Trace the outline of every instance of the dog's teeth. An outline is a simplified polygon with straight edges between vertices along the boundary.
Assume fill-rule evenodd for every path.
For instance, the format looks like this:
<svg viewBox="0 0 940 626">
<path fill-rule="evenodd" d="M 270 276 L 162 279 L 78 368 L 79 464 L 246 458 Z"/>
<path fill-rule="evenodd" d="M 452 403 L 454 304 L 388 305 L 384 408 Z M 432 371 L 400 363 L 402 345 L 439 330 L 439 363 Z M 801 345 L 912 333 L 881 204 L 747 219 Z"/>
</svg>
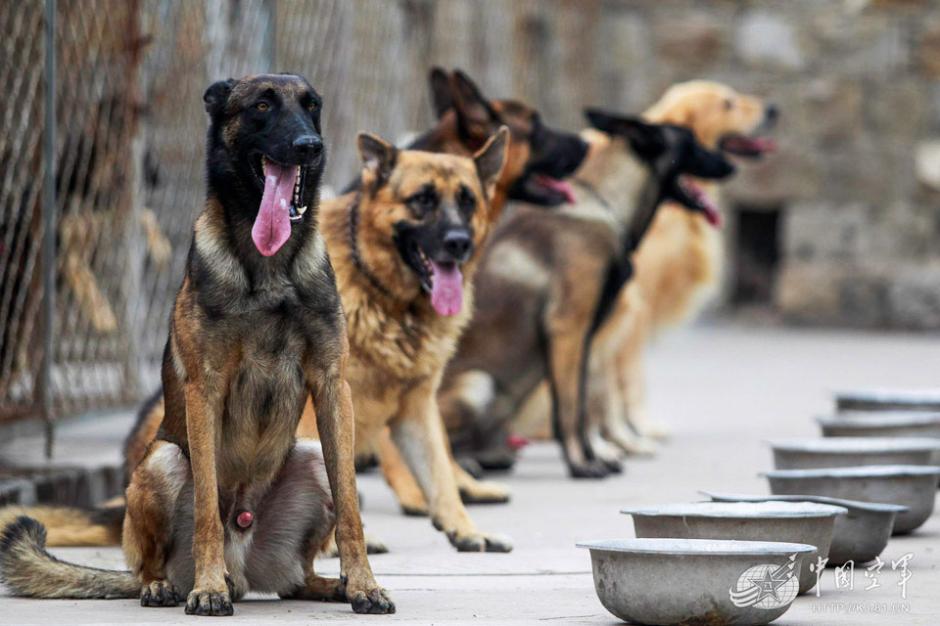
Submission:
<svg viewBox="0 0 940 626">
<path fill-rule="evenodd" d="M 297 209 L 297 210 L 300 216 L 301 215 L 302 216 L 307 210 L 308 207 L 307 206 L 303 206 Z"/>
</svg>

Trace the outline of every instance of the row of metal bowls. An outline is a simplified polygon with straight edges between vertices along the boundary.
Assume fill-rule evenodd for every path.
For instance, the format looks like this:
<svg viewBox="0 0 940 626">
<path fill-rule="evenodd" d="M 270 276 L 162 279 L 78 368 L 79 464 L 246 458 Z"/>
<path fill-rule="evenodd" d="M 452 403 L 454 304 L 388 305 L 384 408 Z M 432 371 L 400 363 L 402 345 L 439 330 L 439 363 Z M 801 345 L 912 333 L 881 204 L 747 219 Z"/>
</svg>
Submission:
<svg viewBox="0 0 940 626">
<path fill-rule="evenodd" d="M 880 555 L 892 534 L 909 534 L 932 515 L 940 470 L 940 413 L 877 414 L 877 408 L 940 410 L 940 391 L 926 398 L 921 393 L 917 407 L 910 405 L 911 395 L 880 392 L 837 395 L 838 416 L 818 419 L 826 439 L 770 441 L 776 470 L 765 473 L 773 495 L 750 495 L 701 492 L 713 501 L 626 509 L 621 512 L 632 515 L 637 539 L 587 542 L 578 545 L 591 551 L 596 591 L 604 607 L 625 621 L 646 624 L 676 624 L 689 622 L 766 624 L 783 614 L 798 593 L 806 593 L 816 585 L 818 564 L 839 565 L 851 561 L 860 565 Z M 758 595 L 758 582 L 790 568 L 795 576 L 769 596 Z M 765 598 L 755 605 L 739 603 L 750 594 L 750 599 Z M 860 416 L 845 411 L 868 411 Z"/>
</svg>

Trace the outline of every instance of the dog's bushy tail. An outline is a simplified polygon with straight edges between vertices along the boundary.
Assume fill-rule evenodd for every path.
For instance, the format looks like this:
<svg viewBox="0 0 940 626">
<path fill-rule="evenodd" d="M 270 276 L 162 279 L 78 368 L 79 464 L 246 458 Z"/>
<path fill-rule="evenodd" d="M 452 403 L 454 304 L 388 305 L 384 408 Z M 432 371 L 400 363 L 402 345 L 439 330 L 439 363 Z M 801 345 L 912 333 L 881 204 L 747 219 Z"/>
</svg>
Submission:
<svg viewBox="0 0 940 626">
<path fill-rule="evenodd" d="M 119 505 L 87 509 L 63 506 L 8 506 L 0 509 L 0 528 L 4 528 L 21 517 L 28 517 L 38 521 L 46 530 L 46 545 L 53 547 L 72 546 L 109 546 L 120 545 L 123 521 L 126 509 L 123 502 Z"/>
<path fill-rule="evenodd" d="M 140 594 L 140 586 L 135 576 L 129 571 L 105 570 L 68 563 L 55 558 L 45 550 L 45 529 L 39 522 L 26 516 L 22 516 L 6 526 L 0 538 L 0 580 L 13 595 L 40 598 L 75 598 L 94 599 L 137 598 Z"/>
</svg>

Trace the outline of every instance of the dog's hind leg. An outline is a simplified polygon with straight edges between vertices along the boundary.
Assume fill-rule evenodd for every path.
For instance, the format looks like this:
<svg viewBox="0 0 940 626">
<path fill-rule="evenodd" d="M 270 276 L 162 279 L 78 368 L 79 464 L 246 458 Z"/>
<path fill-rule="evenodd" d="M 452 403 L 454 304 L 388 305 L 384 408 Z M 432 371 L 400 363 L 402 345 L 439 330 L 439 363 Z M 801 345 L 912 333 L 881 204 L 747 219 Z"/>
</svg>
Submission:
<svg viewBox="0 0 940 626">
<path fill-rule="evenodd" d="M 494 397 L 494 381 L 488 373 L 476 369 L 461 374 L 448 391 L 437 394 L 439 412 L 444 404 L 448 411 L 459 413 L 461 427 L 468 439 L 474 438 L 476 431 L 484 426 L 481 416 L 491 410 Z M 496 483 L 479 481 L 454 460 L 452 446 L 448 445 L 446 450 L 449 456 L 461 499 L 465 503 L 502 503 L 509 501 L 509 491 L 504 487 Z M 392 483 L 392 479 L 386 471 L 386 477 L 399 497 L 399 501 L 407 515 L 417 511 L 427 514 L 427 505 L 419 486 L 400 455 L 398 449 L 388 437 L 384 437 L 382 443 L 383 471 L 385 471 L 385 456 L 389 452 L 389 459 L 398 464 L 396 480 L 401 482 L 409 490 L 403 494 Z M 411 496 L 411 506 L 407 507 L 403 495 Z M 419 500 L 412 495 L 421 495 Z M 416 507 L 417 502 L 421 504 L 420 508 Z"/>
<path fill-rule="evenodd" d="M 314 559 L 333 535 L 335 518 L 330 490 L 319 442 L 301 438 L 289 454 L 284 466 L 258 507 L 258 514 L 253 526 L 251 546 L 244 569 L 249 588 L 256 591 L 277 593 L 284 598 L 343 602 L 347 601 L 342 579 L 321 577 L 314 573 Z"/>
<path fill-rule="evenodd" d="M 663 424 L 653 421 L 649 416 L 646 398 L 646 382 L 642 364 L 639 360 L 628 371 L 622 384 L 625 389 L 627 411 L 626 416 L 626 421 L 640 437 L 640 442 L 645 443 L 647 447 L 653 447 L 652 440 L 663 440 L 668 439 L 670 432 L 668 427 Z"/>
<path fill-rule="evenodd" d="M 657 444 L 650 438 L 636 433 L 630 426 L 630 420 L 626 409 L 628 402 L 624 396 L 624 389 L 635 384 L 623 377 L 622 373 L 615 369 L 610 372 L 614 375 L 607 385 L 609 396 L 607 407 L 603 422 L 602 433 L 606 441 L 610 442 L 628 455 L 649 456 L 655 453 Z"/>
<path fill-rule="evenodd" d="M 464 504 L 496 504 L 510 502 L 510 490 L 502 484 L 490 481 L 479 481 L 462 468 L 456 461 L 452 460 L 452 465 L 460 496 Z"/>
<path fill-rule="evenodd" d="M 622 471 L 622 459 L 624 452 L 603 436 L 603 426 L 614 406 L 612 394 L 616 388 L 617 378 L 613 370 L 615 366 L 611 354 L 601 342 L 607 338 L 599 334 L 594 340 L 589 360 L 588 377 L 586 383 L 587 404 L 586 421 L 586 438 L 595 456 L 608 467 L 611 472 L 618 473 Z"/>
<path fill-rule="evenodd" d="M 480 551 L 509 552 L 512 544 L 503 537 L 485 534 L 477 530 L 461 502 L 452 466 L 453 461 L 448 449 L 449 445 L 438 408 L 435 381 L 427 381 L 408 392 L 402 401 L 400 413 L 390 424 L 393 438 L 423 491 L 427 500 L 434 525 L 445 533 L 452 544 L 460 551 Z"/>
<path fill-rule="evenodd" d="M 379 451 L 379 459 L 382 472 L 389 486 L 395 494 L 403 514 L 411 516 L 428 516 L 428 507 L 422 491 L 391 438 L 388 428 L 384 428 L 380 436 Z"/>
<path fill-rule="evenodd" d="M 570 475 L 575 478 L 602 478 L 610 473 L 604 462 L 588 456 L 588 444 L 583 431 L 585 376 L 583 360 L 585 356 L 585 334 L 557 326 L 548 333 L 549 380 L 553 398 L 553 420 L 556 436 L 560 442 Z"/>
<path fill-rule="evenodd" d="M 668 428 L 649 419 L 646 403 L 646 379 L 644 365 L 645 345 L 652 331 L 649 307 L 640 295 L 631 293 L 628 312 L 630 328 L 629 334 L 617 352 L 615 371 L 619 378 L 616 386 L 620 391 L 619 407 L 623 407 L 622 424 L 628 424 L 639 436 L 639 446 L 648 450 L 655 449 L 651 439 L 666 439 L 669 433 Z"/>
<path fill-rule="evenodd" d="M 141 582 L 140 605 L 147 607 L 175 606 L 182 600 L 184 591 L 177 588 L 167 580 L 167 568 L 168 550 L 173 541 L 173 515 L 180 492 L 191 480 L 190 466 L 181 449 L 173 443 L 158 441 L 152 445 L 148 454 L 135 470 L 126 492 L 127 506 L 123 531 L 123 546 L 125 559 L 131 569 Z"/>
</svg>

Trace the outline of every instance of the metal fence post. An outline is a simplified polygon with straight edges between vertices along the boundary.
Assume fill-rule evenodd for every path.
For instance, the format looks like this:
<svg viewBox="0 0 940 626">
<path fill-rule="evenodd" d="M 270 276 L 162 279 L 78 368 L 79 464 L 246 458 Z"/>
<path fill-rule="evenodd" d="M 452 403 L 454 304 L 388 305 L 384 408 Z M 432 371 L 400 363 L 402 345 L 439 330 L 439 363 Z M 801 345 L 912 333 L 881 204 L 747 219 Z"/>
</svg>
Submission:
<svg viewBox="0 0 940 626">
<path fill-rule="evenodd" d="M 282 71 L 277 65 L 277 18 L 278 0 L 269 0 L 267 4 L 268 10 L 268 17 L 267 40 L 268 48 L 267 52 L 268 56 L 268 63 L 267 72 L 273 72 Z"/>
<path fill-rule="evenodd" d="M 41 313 L 42 335 L 42 359 L 38 387 L 41 413 L 45 423 L 45 451 L 47 458 L 51 458 L 53 450 L 54 421 L 52 380 L 53 352 L 53 337 L 55 320 L 56 228 L 56 136 L 55 59 L 56 55 L 55 40 L 55 24 L 56 0 L 45 0 L 45 67 L 44 74 L 45 100 L 43 160 L 44 164 L 43 193 L 43 210 L 42 265 L 43 303 Z"/>
</svg>

